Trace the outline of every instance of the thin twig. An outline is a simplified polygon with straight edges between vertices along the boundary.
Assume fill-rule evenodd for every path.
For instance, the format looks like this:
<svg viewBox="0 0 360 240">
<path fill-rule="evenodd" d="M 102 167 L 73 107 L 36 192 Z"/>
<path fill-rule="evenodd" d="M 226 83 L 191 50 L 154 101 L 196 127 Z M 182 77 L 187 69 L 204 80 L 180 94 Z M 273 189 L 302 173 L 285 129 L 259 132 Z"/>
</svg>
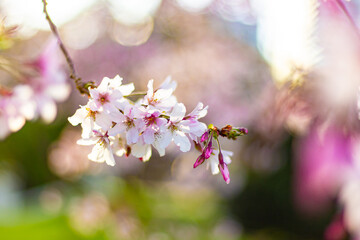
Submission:
<svg viewBox="0 0 360 240">
<path fill-rule="evenodd" d="M 124 97 L 140 96 L 145 95 L 147 95 L 147 92 L 132 92 L 132 93 Z"/>
<path fill-rule="evenodd" d="M 70 70 L 70 78 L 74 80 L 76 87 L 80 92 L 81 94 L 85 94 L 89 95 L 88 89 L 85 87 L 90 85 L 88 84 L 90 83 L 83 84 L 80 77 L 78 77 L 75 68 L 73 61 L 70 56 L 66 48 L 61 39 L 56 26 L 51 19 L 47 11 L 47 4 L 46 0 L 42 0 L 43 4 L 43 11 L 46 15 L 46 19 L 48 22 L 52 32 L 55 36 L 57 39 L 60 48 L 65 58 Z"/>
</svg>

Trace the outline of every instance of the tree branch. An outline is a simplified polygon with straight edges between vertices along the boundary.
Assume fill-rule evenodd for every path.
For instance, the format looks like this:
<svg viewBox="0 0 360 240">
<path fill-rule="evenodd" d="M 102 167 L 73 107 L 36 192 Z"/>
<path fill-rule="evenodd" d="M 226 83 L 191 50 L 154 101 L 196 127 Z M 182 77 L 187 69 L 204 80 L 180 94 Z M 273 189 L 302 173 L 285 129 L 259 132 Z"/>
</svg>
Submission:
<svg viewBox="0 0 360 240">
<path fill-rule="evenodd" d="M 57 39 L 60 48 L 65 58 L 69 68 L 70 72 L 70 78 L 74 80 L 76 87 L 79 91 L 81 94 L 85 94 L 89 95 L 89 91 L 88 91 L 87 87 L 92 85 L 92 83 L 82 83 L 81 78 L 77 76 L 77 75 L 74 64 L 67 50 L 60 37 L 56 26 L 51 19 L 47 11 L 47 4 L 46 0 L 42 0 L 43 4 L 43 12 L 45 13 L 47 22 L 48 22 L 52 32 L 55 36 Z"/>
</svg>

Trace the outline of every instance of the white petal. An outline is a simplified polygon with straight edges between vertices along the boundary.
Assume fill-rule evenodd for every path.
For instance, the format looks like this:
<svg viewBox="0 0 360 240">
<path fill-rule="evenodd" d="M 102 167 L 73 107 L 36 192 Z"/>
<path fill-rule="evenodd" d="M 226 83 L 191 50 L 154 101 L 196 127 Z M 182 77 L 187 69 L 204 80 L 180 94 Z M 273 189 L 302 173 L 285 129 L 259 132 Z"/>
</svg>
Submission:
<svg viewBox="0 0 360 240">
<path fill-rule="evenodd" d="M 42 118 L 46 123 L 50 123 L 55 119 L 57 111 L 57 108 L 55 102 L 52 100 L 48 99 L 41 103 L 40 109 L 40 113 Z"/>
<path fill-rule="evenodd" d="M 180 103 L 176 103 L 174 107 L 173 108 L 172 112 L 170 114 L 170 121 L 173 122 L 177 122 L 181 121 L 184 117 L 186 112 L 186 108 L 185 108 L 184 104 Z"/>
<path fill-rule="evenodd" d="M 104 159 L 107 164 L 111 166 L 114 166 L 115 164 L 115 160 L 111 149 L 109 145 L 107 145 L 107 146 L 104 150 Z"/>
<path fill-rule="evenodd" d="M 112 147 L 113 153 L 114 151 L 116 155 L 120 157 L 125 153 L 125 149 L 124 146 L 125 144 L 123 138 L 122 140 L 122 136 L 118 135 L 119 136 L 116 136 L 111 147 Z"/>
<path fill-rule="evenodd" d="M 126 134 L 127 144 L 133 144 L 137 142 L 139 138 L 139 134 L 138 130 L 134 127 L 133 127 L 129 129 L 128 130 Z"/>
<path fill-rule="evenodd" d="M 23 100 L 28 99 L 32 97 L 34 93 L 32 89 L 29 85 L 21 84 L 23 85 L 18 85 L 14 87 L 13 91 L 14 95 L 15 95 Z"/>
<path fill-rule="evenodd" d="M 102 92 L 106 92 L 108 91 L 108 87 L 111 80 L 107 77 L 104 77 L 102 81 L 98 87 L 97 88 L 98 91 L 104 93 Z"/>
<path fill-rule="evenodd" d="M 147 145 L 145 151 L 145 153 L 142 158 L 142 161 L 145 162 L 149 160 L 152 154 L 151 145 Z"/>
<path fill-rule="evenodd" d="M 34 118 L 36 110 L 36 105 L 35 101 L 29 100 L 28 101 L 23 103 L 19 108 L 19 112 L 28 120 L 30 120 Z"/>
<path fill-rule="evenodd" d="M 158 151 L 160 157 L 164 156 L 165 154 L 165 152 L 166 148 L 162 147 L 158 144 L 155 142 L 153 144 L 154 148 Z"/>
<path fill-rule="evenodd" d="M 89 92 L 91 99 L 98 99 L 100 94 L 99 95 L 99 91 L 95 88 L 89 88 Z"/>
<path fill-rule="evenodd" d="M 170 97 L 166 99 L 161 101 L 160 103 L 156 104 L 156 107 L 161 110 L 170 111 L 174 106 L 177 102 L 177 101 L 176 97 L 172 95 L 171 97 L 170 95 Z"/>
<path fill-rule="evenodd" d="M 117 107 L 117 108 L 123 111 L 124 111 L 124 110 L 127 106 L 131 106 L 131 105 L 128 99 L 121 97 L 123 98 L 118 99 L 112 103 Z"/>
<path fill-rule="evenodd" d="M 18 85 L 14 88 L 13 93 L 14 98 L 15 96 L 15 101 L 18 107 L 18 111 L 27 119 L 29 120 L 33 118 L 34 118 L 36 109 L 36 103 L 33 99 L 34 92 L 33 91 L 31 87 L 27 85 Z"/>
<path fill-rule="evenodd" d="M 198 120 L 183 120 L 185 121 L 181 121 L 180 129 L 185 132 L 187 133 L 191 133 L 199 137 L 207 130 L 207 125 L 201 122 L 196 121 Z"/>
<path fill-rule="evenodd" d="M 109 130 L 112 126 L 112 122 L 111 115 L 103 112 L 101 112 L 96 114 L 96 124 L 97 124 L 105 131 Z"/>
<path fill-rule="evenodd" d="M 145 144 L 138 142 L 140 143 L 137 143 L 131 146 L 131 154 L 135 157 L 140 158 L 144 156 L 147 152 L 148 148 L 149 145 Z"/>
<path fill-rule="evenodd" d="M 114 78 L 109 81 L 109 87 L 116 89 L 118 89 L 120 86 L 121 88 L 122 82 L 123 79 L 118 75 L 116 75 Z"/>
<path fill-rule="evenodd" d="M 148 87 L 147 96 L 148 98 L 152 98 L 153 96 L 153 80 L 149 80 L 147 87 Z"/>
<path fill-rule="evenodd" d="M 153 129 L 149 128 L 148 128 L 143 132 L 144 142 L 147 144 L 152 144 L 155 140 L 154 134 L 155 132 Z"/>
<path fill-rule="evenodd" d="M 4 118 L 0 116 L 0 139 L 4 139 L 9 133 L 9 131 L 8 127 L 7 122 Z"/>
<path fill-rule="evenodd" d="M 233 152 L 224 150 L 222 150 L 222 154 L 223 154 L 224 161 L 226 164 L 230 164 L 231 162 L 231 158 L 229 158 L 233 156 Z"/>
<path fill-rule="evenodd" d="M 181 151 L 184 152 L 188 152 L 190 150 L 191 146 L 191 144 L 187 136 L 183 132 L 179 131 L 174 131 L 173 135 L 174 143 L 178 146 L 179 146 Z"/>
<path fill-rule="evenodd" d="M 172 139 L 172 135 L 170 131 L 167 128 L 166 130 L 159 133 L 155 134 L 155 140 L 153 144 L 153 145 L 159 152 L 160 155 L 160 152 L 164 152 L 163 148 L 164 149 L 170 144 Z"/>
<path fill-rule="evenodd" d="M 131 84 L 121 85 L 123 86 L 119 87 L 119 90 L 123 96 L 126 96 L 131 94 L 135 89 L 135 87 L 133 83 L 129 83 Z"/>
<path fill-rule="evenodd" d="M 25 118 L 19 115 L 15 117 L 9 117 L 8 122 L 8 126 L 10 130 L 10 131 L 15 132 L 21 129 L 25 123 L 26 122 Z M 2 125 L 1 128 L 3 127 Z"/>
<path fill-rule="evenodd" d="M 220 173 L 219 167 L 218 166 L 219 162 L 218 161 L 217 154 L 213 155 L 212 154 L 208 160 L 207 169 L 210 166 L 212 174 L 215 175 L 219 173 Z"/>
<path fill-rule="evenodd" d="M 74 115 L 68 118 L 68 121 L 74 126 L 78 125 L 78 124 L 82 123 L 82 122 L 87 116 L 89 112 L 85 109 L 87 108 L 82 106 L 78 109 L 77 109 Z"/>
<path fill-rule="evenodd" d="M 99 139 L 98 137 L 90 137 L 92 138 L 84 139 L 79 139 L 77 142 L 78 145 L 82 145 L 86 146 L 89 145 L 93 145 L 97 143 Z"/>
<path fill-rule="evenodd" d="M 126 121 L 126 118 L 120 111 L 116 110 L 117 111 L 114 111 L 107 113 L 112 122 L 118 123 L 122 123 L 125 119 Z"/>
<path fill-rule="evenodd" d="M 111 136 L 116 136 L 116 135 L 121 133 L 125 131 L 126 130 L 126 126 L 124 124 L 120 123 L 116 124 L 115 126 L 108 130 L 108 134 Z"/>
<path fill-rule="evenodd" d="M 172 81 L 172 80 L 171 76 L 167 76 L 163 83 L 160 86 L 161 89 L 172 89 L 173 92 L 176 89 L 177 85 L 176 81 Z"/>
<path fill-rule="evenodd" d="M 172 95 L 173 91 L 172 89 L 159 89 L 155 92 L 154 96 L 154 100 L 162 100 L 168 98 Z"/>
<path fill-rule="evenodd" d="M 71 86 L 68 84 L 60 83 L 62 84 L 53 84 L 47 87 L 45 91 L 46 95 L 50 97 L 56 101 L 61 102 L 67 99 L 70 94 L 71 90 Z"/>
<path fill-rule="evenodd" d="M 88 117 L 86 118 L 85 118 L 81 124 L 82 129 L 82 133 L 81 137 L 84 138 L 88 138 L 92 135 L 94 128 L 94 122 L 92 118 L 93 117 Z"/>
<path fill-rule="evenodd" d="M 107 159 L 104 158 L 105 151 L 106 149 L 103 144 L 97 143 L 93 148 L 91 153 L 88 156 L 89 159 L 96 162 L 103 162 Z"/>
<path fill-rule="evenodd" d="M 200 102 L 199 102 L 192 112 L 188 115 L 191 116 L 196 117 L 196 119 L 199 119 L 204 117 L 207 113 L 208 106 L 207 105 L 204 109 L 203 106 L 204 105 Z"/>
</svg>

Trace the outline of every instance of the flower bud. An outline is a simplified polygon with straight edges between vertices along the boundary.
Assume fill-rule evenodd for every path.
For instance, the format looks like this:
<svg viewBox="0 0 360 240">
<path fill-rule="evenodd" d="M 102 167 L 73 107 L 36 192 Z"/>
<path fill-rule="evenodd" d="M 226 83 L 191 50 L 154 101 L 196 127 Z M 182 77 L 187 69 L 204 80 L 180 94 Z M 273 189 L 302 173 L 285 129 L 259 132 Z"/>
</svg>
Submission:
<svg viewBox="0 0 360 240">
<path fill-rule="evenodd" d="M 219 164 L 224 164 L 223 156 L 221 151 L 220 151 L 218 156 L 219 162 Z"/>
<path fill-rule="evenodd" d="M 203 152 L 197 159 L 193 166 L 193 168 L 195 168 L 200 165 L 205 161 L 205 156 Z"/>
<path fill-rule="evenodd" d="M 247 135 L 248 134 L 248 130 L 245 128 L 238 128 L 237 130 L 240 134 L 241 135 Z"/>
<path fill-rule="evenodd" d="M 224 161 L 222 165 L 220 162 L 218 166 L 225 182 L 228 184 L 230 183 L 230 179 L 229 172 L 227 165 Z M 219 155 L 220 157 L 220 154 Z"/>
<path fill-rule="evenodd" d="M 212 147 L 212 140 L 210 140 L 210 141 L 205 149 L 205 156 L 204 154 L 205 158 L 206 159 L 210 158 L 210 157 L 213 150 Z"/>
<path fill-rule="evenodd" d="M 201 137 L 200 143 L 201 142 L 203 142 L 207 140 L 209 136 L 209 132 L 207 130 Z"/>
<path fill-rule="evenodd" d="M 232 126 L 230 125 L 228 125 L 224 127 L 220 130 L 220 135 L 223 136 L 228 136 L 232 129 Z"/>
</svg>

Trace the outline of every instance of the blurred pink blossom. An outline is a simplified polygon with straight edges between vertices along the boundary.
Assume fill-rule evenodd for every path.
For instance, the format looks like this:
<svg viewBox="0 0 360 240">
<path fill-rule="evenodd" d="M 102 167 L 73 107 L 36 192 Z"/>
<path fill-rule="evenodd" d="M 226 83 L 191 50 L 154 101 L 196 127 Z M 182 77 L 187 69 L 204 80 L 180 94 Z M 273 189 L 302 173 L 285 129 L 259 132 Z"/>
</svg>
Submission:
<svg viewBox="0 0 360 240">
<path fill-rule="evenodd" d="M 324 211 L 329 207 L 331 200 L 336 198 L 339 190 L 345 180 L 348 169 L 352 167 L 353 157 L 353 144 L 355 140 L 353 136 L 349 133 L 342 131 L 342 129 L 335 126 L 327 126 L 315 124 L 311 127 L 308 135 L 301 139 L 296 146 L 295 150 L 297 158 L 295 184 L 295 200 L 301 209 L 308 213 L 320 213 Z"/>
<path fill-rule="evenodd" d="M 48 123 L 53 121 L 55 119 L 57 110 L 56 102 L 61 102 L 65 100 L 69 95 L 71 90 L 70 86 L 67 82 L 66 76 L 61 66 L 60 57 L 59 59 L 57 41 L 53 40 L 47 45 L 44 51 L 39 57 L 39 58 L 29 64 L 30 66 L 35 68 L 37 71 L 36 75 L 28 77 L 28 82 L 29 86 L 33 89 L 34 93 L 33 97 L 36 104 L 36 115 L 40 115 L 44 121 Z"/>
</svg>

